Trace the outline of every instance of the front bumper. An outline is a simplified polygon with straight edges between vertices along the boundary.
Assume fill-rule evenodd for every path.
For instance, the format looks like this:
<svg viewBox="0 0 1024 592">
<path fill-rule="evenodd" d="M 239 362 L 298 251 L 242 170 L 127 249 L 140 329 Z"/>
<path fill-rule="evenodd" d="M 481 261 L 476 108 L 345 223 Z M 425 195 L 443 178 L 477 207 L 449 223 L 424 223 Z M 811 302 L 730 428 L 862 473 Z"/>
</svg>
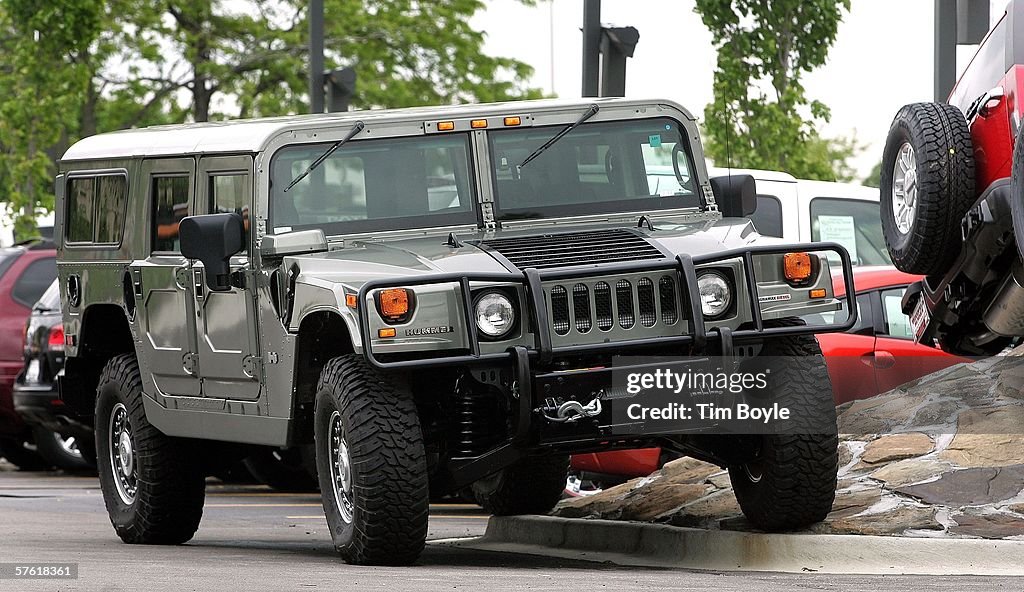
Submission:
<svg viewBox="0 0 1024 592">
<path fill-rule="evenodd" d="M 480 456 L 452 459 L 443 484 L 451 491 L 484 477 L 526 455 L 542 452 L 573 453 L 651 445 L 660 437 L 675 435 L 652 430 L 649 423 L 637 422 L 635 426 L 615 425 L 608 408 L 590 421 L 567 424 L 551 424 L 539 410 L 552 395 L 580 400 L 612 383 L 612 373 L 629 369 L 605 367 L 564 372 L 553 368 L 549 362 L 562 357 L 597 354 L 628 354 L 636 350 L 656 348 L 662 355 L 701 356 L 711 353 L 732 358 L 736 342 L 756 342 L 778 337 L 823 332 L 840 332 L 852 328 L 857 322 L 851 261 L 848 252 L 836 243 L 817 243 L 809 250 L 838 252 L 845 278 L 845 308 L 849 313 L 845 321 L 826 327 L 790 326 L 767 326 L 763 320 L 754 271 L 754 255 L 782 254 L 808 248 L 791 245 L 754 247 L 699 256 L 679 255 L 674 260 L 648 261 L 542 270 L 526 269 L 520 273 L 496 274 L 440 274 L 402 279 L 374 280 L 363 285 L 356 300 L 363 304 L 376 289 L 456 282 L 461 287 L 460 308 L 468 335 L 469 352 L 422 359 L 385 360 L 373 353 L 368 306 L 358 307 L 362 353 L 369 364 L 384 370 L 405 370 L 435 367 L 487 364 L 511 368 L 512 399 L 508 439 Z M 647 271 L 676 273 L 682 293 L 682 304 L 691 322 L 681 323 L 678 335 L 567 346 L 553 346 L 543 282 Z M 534 344 L 510 346 L 506 352 L 482 352 L 475 328 L 471 282 L 519 283 L 525 290 L 527 308 L 525 316 L 533 325 Z M 751 315 L 750 327 L 733 330 L 727 327 L 706 328 L 697 283 L 697 265 L 741 257 Z"/>
<path fill-rule="evenodd" d="M 358 320 L 362 352 L 368 363 L 378 368 L 395 370 L 511 361 L 515 347 L 511 347 L 505 352 L 482 352 L 474 318 L 471 282 L 518 283 L 525 291 L 527 309 L 524 316 L 532 322 L 535 343 L 525 348 L 530 359 L 545 364 L 558 356 L 628 352 L 640 348 L 665 347 L 687 347 L 691 353 L 702 354 L 710 343 L 717 344 L 719 349 L 729 351 L 735 341 L 756 340 L 777 336 L 846 331 L 853 327 L 857 321 L 851 259 L 845 248 L 835 243 L 816 243 L 810 248 L 806 245 L 778 245 L 751 247 L 696 256 L 677 255 L 674 260 L 641 261 L 588 266 L 578 266 L 540 270 L 529 268 L 519 272 L 481 274 L 469 273 L 434 274 L 405 278 L 375 280 L 365 283 L 358 292 L 357 302 L 366 303 L 373 292 L 381 289 L 451 283 L 460 286 L 459 305 L 469 353 L 442 354 L 416 359 L 386 360 L 373 352 L 372 328 L 369 306 L 358 306 Z M 613 274 L 644 272 L 675 273 L 683 293 L 683 305 L 690 318 L 690 323 L 680 323 L 680 334 L 652 338 L 630 339 L 574 345 L 554 345 L 543 286 L 546 281 L 601 277 Z M 839 255 L 844 273 L 846 310 L 850 311 L 845 321 L 828 327 L 766 327 L 761 312 L 754 269 L 754 255 L 777 255 L 800 250 L 831 251 Z M 752 327 L 733 331 L 723 326 L 707 329 L 701 306 L 696 266 L 728 260 L 741 258 Z"/>
</svg>

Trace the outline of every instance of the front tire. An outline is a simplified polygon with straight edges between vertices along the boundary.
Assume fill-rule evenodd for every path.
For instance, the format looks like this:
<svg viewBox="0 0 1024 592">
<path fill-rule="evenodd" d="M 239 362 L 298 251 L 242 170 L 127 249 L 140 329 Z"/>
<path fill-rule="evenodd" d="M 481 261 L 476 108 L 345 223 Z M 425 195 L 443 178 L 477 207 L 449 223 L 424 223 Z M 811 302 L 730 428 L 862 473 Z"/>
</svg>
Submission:
<svg viewBox="0 0 1024 592">
<path fill-rule="evenodd" d="M 564 455 L 529 457 L 518 462 L 472 484 L 471 489 L 476 502 L 492 515 L 501 516 L 528 514 L 547 514 L 561 498 L 566 488 L 569 461 L 569 457 Z"/>
<path fill-rule="evenodd" d="M 902 107 L 891 124 L 882 159 L 880 183 L 880 203 L 882 228 L 888 250 L 896 267 L 907 273 L 931 275 L 944 273 L 958 256 L 961 247 L 960 222 L 975 199 L 974 159 L 970 131 L 964 115 L 957 107 L 940 103 L 915 103 Z"/>
<path fill-rule="evenodd" d="M 429 496 L 427 461 L 416 407 L 406 381 L 372 369 L 359 356 L 350 354 L 332 359 L 324 367 L 319 381 L 314 422 L 317 469 L 324 509 L 335 548 L 348 563 L 363 565 L 405 565 L 413 563 L 423 550 L 427 532 Z"/>
<path fill-rule="evenodd" d="M 793 420 L 802 424 L 787 433 L 759 435 L 748 438 L 756 449 L 754 456 L 744 463 L 729 466 L 729 472 L 736 498 L 746 518 L 756 527 L 766 531 L 781 531 L 798 529 L 823 520 L 831 510 L 834 501 L 838 469 L 838 440 L 835 409 L 830 381 L 820 348 L 814 336 L 801 335 L 775 339 L 764 346 L 761 356 L 769 356 L 769 398 L 791 409 Z"/>
<path fill-rule="evenodd" d="M 164 435 L 147 421 L 144 411 L 141 377 L 134 355 L 124 354 L 113 357 L 105 366 L 97 388 L 95 435 L 100 483 L 105 503 L 112 525 L 123 542 L 131 544 L 180 544 L 190 540 L 198 529 L 202 514 L 205 495 L 205 479 L 197 465 L 192 462 L 196 455 L 188 441 Z"/>
</svg>

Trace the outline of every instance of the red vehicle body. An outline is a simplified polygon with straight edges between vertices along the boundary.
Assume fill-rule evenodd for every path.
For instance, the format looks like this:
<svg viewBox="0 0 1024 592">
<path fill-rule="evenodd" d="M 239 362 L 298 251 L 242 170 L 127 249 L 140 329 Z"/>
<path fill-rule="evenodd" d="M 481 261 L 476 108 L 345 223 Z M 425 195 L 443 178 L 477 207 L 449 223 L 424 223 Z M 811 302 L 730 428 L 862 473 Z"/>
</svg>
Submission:
<svg viewBox="0 0 1024 592">
<path fill-rule="evenodd" d="M 900 309 L 903 293 L 907 286 L 922 277 L 903 273 L 891 267 L 859 267 L 854 269 L 854 284 L 857 291 L 858 321 L 856 326 L 847 333 L 822 334 L 817 337 L 827 364 L 836 404 L 871 397 L 923 376 L 966 360 L 930 346 L 916 343 L 908 319 Z M 614 481 L 649 475 L 663 464 L 662 451 L 659 447 L 577 455 L 572 456 L 571 470 L 592 476 L 597 480 Z M 838 297 L 846 293 L 841 276 L 834 279 L 834 288 Z"/>
<path fill-rule="evenodd" d="M 949 96 L 948 103 L 957 107 L 965 114 L 969 123 L 975 161 L 975 191 L 980 195 L 992 182 L 1011 176 L 1011 164 L 1016 132 L 1024 112 L 1024 45 L 1016 42 L 1015 28 L 1024 28 L 1024 2 L 1011 2 L 1003 16 L 991 29 Z"/>
<path fill-rule="evenodd" d="M 28 427 L 15 412 L 12 397 L 13 384 L 24 363 L 24 350 L 25 326 L 33 306 L 56 276 L 55 251 L 49 243 L 41 243 L 31 247 L 16 247 L 0 249 L 0 440 L 16 440 L 26 437 Z"/>
</svg>

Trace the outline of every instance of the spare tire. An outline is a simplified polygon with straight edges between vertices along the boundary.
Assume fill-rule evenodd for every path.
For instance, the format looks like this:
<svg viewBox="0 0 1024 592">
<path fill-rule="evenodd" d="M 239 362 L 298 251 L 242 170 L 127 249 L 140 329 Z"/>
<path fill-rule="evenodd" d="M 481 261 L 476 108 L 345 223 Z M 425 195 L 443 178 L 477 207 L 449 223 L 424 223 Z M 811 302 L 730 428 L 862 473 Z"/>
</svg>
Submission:
<svg viewBox="0 0 1024 592">
<path fill-rule="evenodd" d="M 975 199 L 974 159 L 969 127 L 962 112 L 957 107 L 940 103 L 916 103 L 901 107 L 891 126 L 885 146 L 881 167 L 880 190 L 881 222 L 888 250 L 896 267 L 907 273 L 933 275 L 944 273 L 958 256 L 961 246 L 961 220 Z"/>
</svg>

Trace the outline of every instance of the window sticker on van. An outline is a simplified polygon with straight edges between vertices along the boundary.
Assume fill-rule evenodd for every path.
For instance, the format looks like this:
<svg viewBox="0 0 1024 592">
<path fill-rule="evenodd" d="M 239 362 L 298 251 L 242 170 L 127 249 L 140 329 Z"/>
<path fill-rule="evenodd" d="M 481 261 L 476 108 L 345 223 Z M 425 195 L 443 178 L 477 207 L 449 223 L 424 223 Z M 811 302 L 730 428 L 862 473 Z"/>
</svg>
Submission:
<svg viewBox="0 0 1024 592">
<path fill-rule="evenodd" d="M 853 216 L 819 215 L 817 218 L 819 226 L 819 240 L 826 242 L 836 242 L 847 249 L 852 260 L 858 260 L 855 222 Z M 829 252 L 829 257 L 834 258 L 837 254 Z"/>
</svg>

